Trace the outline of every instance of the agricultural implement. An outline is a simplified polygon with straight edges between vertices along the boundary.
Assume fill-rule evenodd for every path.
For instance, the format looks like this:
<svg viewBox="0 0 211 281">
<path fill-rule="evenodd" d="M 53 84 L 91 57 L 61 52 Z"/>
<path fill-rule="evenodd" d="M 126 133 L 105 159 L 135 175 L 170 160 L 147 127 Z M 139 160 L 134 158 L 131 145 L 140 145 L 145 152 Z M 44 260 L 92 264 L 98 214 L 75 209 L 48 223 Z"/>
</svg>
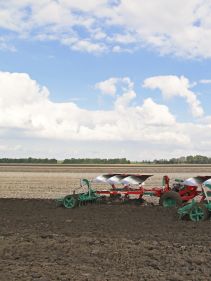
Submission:
<svg viewBox="0 0 211 281">
<path fill-rule="evenodd" d="M 105 200 L 110 201 L 131 202 L 135 201 L 137 203 L 143 203 L 143 196 L 150 196 L 161 197 L 163 193 L 168 192 L 170 189 L 169 184 L 169 180 L 168 176 L 163 176 L 162 187 L 158 187 L 146 188 L 144 186 L 146 180 L 152 176 L 152 175 L 128 174 L 108 174 L 104 175 L 100 175 L 93 181 L 100 183 L 107 183 L 112 187 L 109 189 L 97 191 L 97 194 L 101 196 Z"/>
<path fill-rule="evenodd" d="M 189 178 L 185 180 L 179 179 L 175 179 L 175 183 L 173 183 L 172 188 L 166 192 L 162 194 L 161 198 L 160 199 L 160 205 L 161 205 L 165 207 L 171 207 L 176 206 L 180 207 L 181 206 L 185 203 L 200 195 L 203 182 L 211 178 L 211 176 L 198 176 L 190 178 Z"/>
<path fill-rule="evenodd" d="M 209 218 L 209 217 L 211 213 L 211 179 L 207 179 L 202 185 L 201 199 L 200 202 L 197 202 L 193 199 L 191 203 L 189 203 L 183 207 L 178 209 L 178 213 L 180 216 L 180 218 L 188 217 L 190 220 L 195 222 L 199 221 L 203 221 Z"/>
<path fill-rule="evenodd" d="M 103 203 L 112 203 L 116 202 L 121 203 L 128 203 L 133 202 L 140 204 L 144 202 L 143 197 L 146 196 L 152 196 L 160 198 L 159 201 L 160 205 L 166 207 L 181 206 L 183 203 L 188 201 L 199 195 L 201 191 L 197 188 L 206 180 L 211 177 L 206 176 L 202 177 L 199 176 L 194 178 L 190 178 L 184 181 L 185 180 L 176 179 L 171 188 L 169 182 L 169 176 L 163 176 L 162 185 L 161 187 L 152 187 L 148 188 L 144 186 L 144 182 L 153 175 L 127 174 L 105 174 L 97 177 L 92 181 L 85 179 L 81 180 L 81 186 L 86 186 L 88 191 L 81 193 L 76 193 L 76 190 L 71 194 L 57 200 L 57 202 L 67 208 L 73 208 L 77 206 L 84 205 L 88 203 L 98 202 Z M 95 190 L 91 188 L 91 183 L 105 183 L 110 185 L 110 189 L 102 190 Z"/>
<path fill-rule="evenodd" d="M 87 192 L 77 193 L 74 191 L 73 190 L 73 194 L 65 195 L 67 196 L 57 199 L 57 203 L 58 205 L 62 205 L 66 208 L 74 208 L 77 206 L 85 205 L 85 204 L 89 203 L 93 203 L 97 201 L 97 198 L 98 200 L 100 196 L 96 193 L 96 191 L 91 188 L 91 186 L 90 181 L 86 179 L 82 179 L 80 183 L 80 187 L 84 186 L 85 184 L 87 187 Z"/>
</svg>

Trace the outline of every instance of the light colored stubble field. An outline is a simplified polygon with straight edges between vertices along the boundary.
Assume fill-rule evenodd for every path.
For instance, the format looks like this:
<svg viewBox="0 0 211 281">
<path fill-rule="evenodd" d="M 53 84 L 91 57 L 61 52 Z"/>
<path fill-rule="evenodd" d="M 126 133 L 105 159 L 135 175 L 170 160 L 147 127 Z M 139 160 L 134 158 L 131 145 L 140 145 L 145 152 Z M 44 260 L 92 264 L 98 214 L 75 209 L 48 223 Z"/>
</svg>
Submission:
<svg viewBox="0 0 211 281">
<path fill-rule="evenodd" d="M 84 167 L 53 167 L 41 166 L 37 167 L 17 166 L 19 167 L 11 166 L 7 167 L 3 166 L 0 167 L 0 198 L 47 198 L 52 199 L 63 196 L 80 187 L 80 178 L 94 179 L 99 174 L 115 172 L 118 173 L 131 173 L 152 174 L 153 176 L 146 181 L 146 186 L 161 186 L 162 176 L 166 174 L 170 177 L 171 181 L 178 177 L 182 178 L 186 178 L 199 175 L 211 175 L 211 166 L 202 166 L 200 165 L 191 167 L 189 166 L 167 167 L 161 166 L 144 166 L 140 167 L 136 166 L 91 167 L 90 166 Z M 93 183 L 93 186 L 98 189 L 108 188 L 109 186 Z"/>
</svg>

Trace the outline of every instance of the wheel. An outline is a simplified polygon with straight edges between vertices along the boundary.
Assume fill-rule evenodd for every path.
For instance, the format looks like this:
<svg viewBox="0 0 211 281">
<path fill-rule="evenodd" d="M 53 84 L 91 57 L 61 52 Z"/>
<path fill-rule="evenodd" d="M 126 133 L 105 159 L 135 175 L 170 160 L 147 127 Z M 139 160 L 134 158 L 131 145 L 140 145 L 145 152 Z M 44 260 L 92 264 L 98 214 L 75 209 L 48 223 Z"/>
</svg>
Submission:
<svg viewBox="0 0 211 281">
<path fill-rule="evenodd" d="M 77 203 L 77 198 L 76 198 L 72 195 L 69 195 L 65 196 L 65 197 L 63 201 L 63 204 L 65 208 L 72 208 L 76 207 L 78 202 Z"/>
<path fill-rule="evenodd" d="M 161 197 L 159 203 L 161 205 L 164 207 L 176 207 L 174 206 L 178 207 L 182 205 L 182 200 L 180 196 L 177 192 L 171 191 L 167 192 L 165 192 Z"/>
<path fill-rule="evenodd" d="M 201 203 L 196 203 L 191 209 L 189 213 L 189 216 L 190 220 L 194 221 L 195 222 L 199 221 L 203 221 L 207 219 L 208 219 L 209 213 L 209 212 L 205 205 Z"/>
</svg>

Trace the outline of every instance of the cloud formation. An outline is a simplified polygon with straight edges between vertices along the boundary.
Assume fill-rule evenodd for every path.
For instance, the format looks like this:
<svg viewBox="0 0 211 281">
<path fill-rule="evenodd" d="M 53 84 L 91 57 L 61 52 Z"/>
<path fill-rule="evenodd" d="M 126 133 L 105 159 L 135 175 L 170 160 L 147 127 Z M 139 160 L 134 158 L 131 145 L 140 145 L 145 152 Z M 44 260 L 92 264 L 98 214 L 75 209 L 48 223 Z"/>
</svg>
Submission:
<svg viewBox="0 0 211 281">
<path fill-rule="evenodd" d="M 203 79 L 199 81 L 199 83 L 204 84 L 211 84 L 211 80 L 209 79 Z"/>
<path fill-rule="evenodd" d="M 129 78 L 117 79 L 124 85 L 127 80 L 127 87 L 123 87 L 123 91 L 121 95 L 116 96 L 112 110 L 92 111 L 79 108 L 74 102 L 64 103 L 55 103 L 50 100 L 48 88 L 39 86 L 37 82 L 31 79 L 28 74 L 22 73 L 18 73 L 0 72 L 0 124 L 1 128 L 11 129 L 15 128 L 21 130 L 24 136 L 34 136 L 44 138 L 79 140 L 132 140 L 167 141 L 166 136 L 168 136 L 168 140 L 176 141 L 180 143 L 187 142 L 188 138 L 185 136 L 177 136 L 180 129 L 176 130 L 176 124 L 175 119 L 165 105 L 157 104 L 150 98 L 146 99 L 142 105 L 132 106 L 130 105 L 137 95 L 132 88 L 132 83 Z M 175 130 L 170 130 L 173 125 Z"/>
<path fill-rule="evenodd" d="M 53 40 L 58 41 L 67 46 L 73 50 L 98 54 L 106 52 L 113 52 L 132 51 L 138 48 L 146 47 L 155 49 L 162 54 L 171 54 L 179 56 L 191 58 L 196 57 L 211 58 L 211 19 L 210 17 L 211 9 L 209 0 L 193 0 L 183 1 L 155 0 L 135 0 L 131 1 L 125 0 L 118 1 L 102 0 L 92 0 L 88 1 L 74 0 L 42 0 L 38 1 L 34 0 L 8 0 L 0 2 L 0 27 L 4 30 L 10 31 L 13 37 L 17 36 L 23 39 L 31 38 L 39 40 Z"/>
<path fill-rule="evenodd" d="M 100 90 L 102 93 L 103 94 L 113 96 L 117 95 L 116 94 L 117 89 L 116 86 L 118 79 L 116 78 L 112 78 L 108 79 L 104 81 L 99 82 L 95 84 L 95 88 Z"/>
<path fill-rule="evenodd" d="M 36 138 L 36 143 L 45 143 L 42 155 L 45 155 L 45 149 L 49 146 L 50 151 L 47 155 L 55 155 L 50 144 L 56 142 L 55 147 L 65 156 L 65 151 L 70 143 L 74 144 L 74 151 L 78 151 L 76 157 L 83 157 L 80 153 L 80 146 L 85 152 L 87 145 L 91 151 L 86 154 L 95 157 L 99 155 L 102 157 L 115 155 L 115 157 L 127 155 L 133 155 L 133 159 L 152 159 L 158 157 L 178 156 L 199 152 L 199 151 L 208 153 L 211 148 L 210 136 L 211 116 L 205 116 L 196 122 L 182 123 L 178 122 L 166 105 L 157 103 L 151 98 L 147 98 L 143 100 L 142 104 L 136 104 L 136 94 L 133 83 L 129 77 L 118 78 L 114 77 L 104 81 L 113 81 L 119 86 L 119 91 L 114 90 L 113 101 L 113 105 L 111 110 L 88 110 L 80 108 L 76 103 L 72 102 L 57 103 L 51 101 L 49 92 L 47 88 L 41 86 L 26 73 L 18 73 L 0 72 L 0 150 L 7 151 L 11 155 L 18 155 L 18 150 L 27 155 L 39 155 L 40 151 L 43 147 L 38 148 L 34 143 Z M 174 79 L 165 80 L 145 80 L 146 87 L 156 88 L 159 86 L 165 93 L 166 97 L 171 97 L 178 94 L 178 91 L 172 93 L 172 88 L 175 89 L 175 80 L 178 84 L 178 89 L 182 80 L 187 87 L 187 81 L 179 78 L 178 81 Z M 64 143 L 64 150 L 62 153 L 59 144 Z M 163 88 L 163 83 L 168 85 L 168 88 Z M 27 145 L 27 151 L 22 150 Z M 30 145 L 33 147 L 30 154 Z M 107 149 L 102 145 L 106 143 Z M 134 149 L 139 149 L 135 154 Z M 170 87 L 170 81 L 172 81 L 172 87 Z M 105 88 L 99 89 L 105 92 Z M 12 138 L 15 142 L 9 142 Z M 8 139 L 5 144 L 4 139 Z M 99 81 L 98 85 L 102 85 Z M 161 81 L 160 84 L 156 81 Z"/>
<path fill-rule="evenodd" d="M 6 51 L 15 52 L 16 50 L 16 48 L 14 46 L 10 45 L 8 38 L 5 36 L 6 37 L 0 36 L 0 51 Z"/>
<path fill-rule="evenodd" d="M 153 89 L 159 89 L 161 92 L 164 98 L 169 99 L 170 99 L 177 96 L 185 98 L 191 110 L 193 116 L 198 117 L 202 117 L 204 112 L 200 102 L 197 98 L 196 94 L 190 90 L 191 86 L 189 80 L 185 77 L 181 76 L 181 77 L 170 75 L 166 76 L 158 76 L 147 78 L 144 82 L 143 86 L 146 88 Z"/>
<path fill-rule="evenodd" d="M 121 91 L 126 92 L 133 91 L 134 84 L 129 77 L 118 78 L 116 77 L 112 77 L 108 79 L 97 83 L 95 84 L 95 88 L 100 90 L 102 94 L 106 95 L 110 95 L 114 97 L 117 93 L 118 89 L 119 86 L 121 90 Z"/>
</svg>

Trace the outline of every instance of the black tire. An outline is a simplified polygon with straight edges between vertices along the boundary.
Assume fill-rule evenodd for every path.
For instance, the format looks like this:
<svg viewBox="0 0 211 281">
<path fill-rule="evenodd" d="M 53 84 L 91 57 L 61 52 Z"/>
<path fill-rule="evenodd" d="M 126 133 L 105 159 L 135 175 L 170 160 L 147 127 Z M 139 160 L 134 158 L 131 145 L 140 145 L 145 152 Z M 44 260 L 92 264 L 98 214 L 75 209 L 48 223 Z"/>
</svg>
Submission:
<svg viewBox="0 0 211 281">
<path fill-rule="evenodd" d="M 159 204 L 164 207 L 178 207 L 182 206 L 183 201 L 182 200 L 180 196 L 177 192 L 171 191 L 167 191 L 169 192 L 166 192 L 160 197 Z"/>
</svg>

